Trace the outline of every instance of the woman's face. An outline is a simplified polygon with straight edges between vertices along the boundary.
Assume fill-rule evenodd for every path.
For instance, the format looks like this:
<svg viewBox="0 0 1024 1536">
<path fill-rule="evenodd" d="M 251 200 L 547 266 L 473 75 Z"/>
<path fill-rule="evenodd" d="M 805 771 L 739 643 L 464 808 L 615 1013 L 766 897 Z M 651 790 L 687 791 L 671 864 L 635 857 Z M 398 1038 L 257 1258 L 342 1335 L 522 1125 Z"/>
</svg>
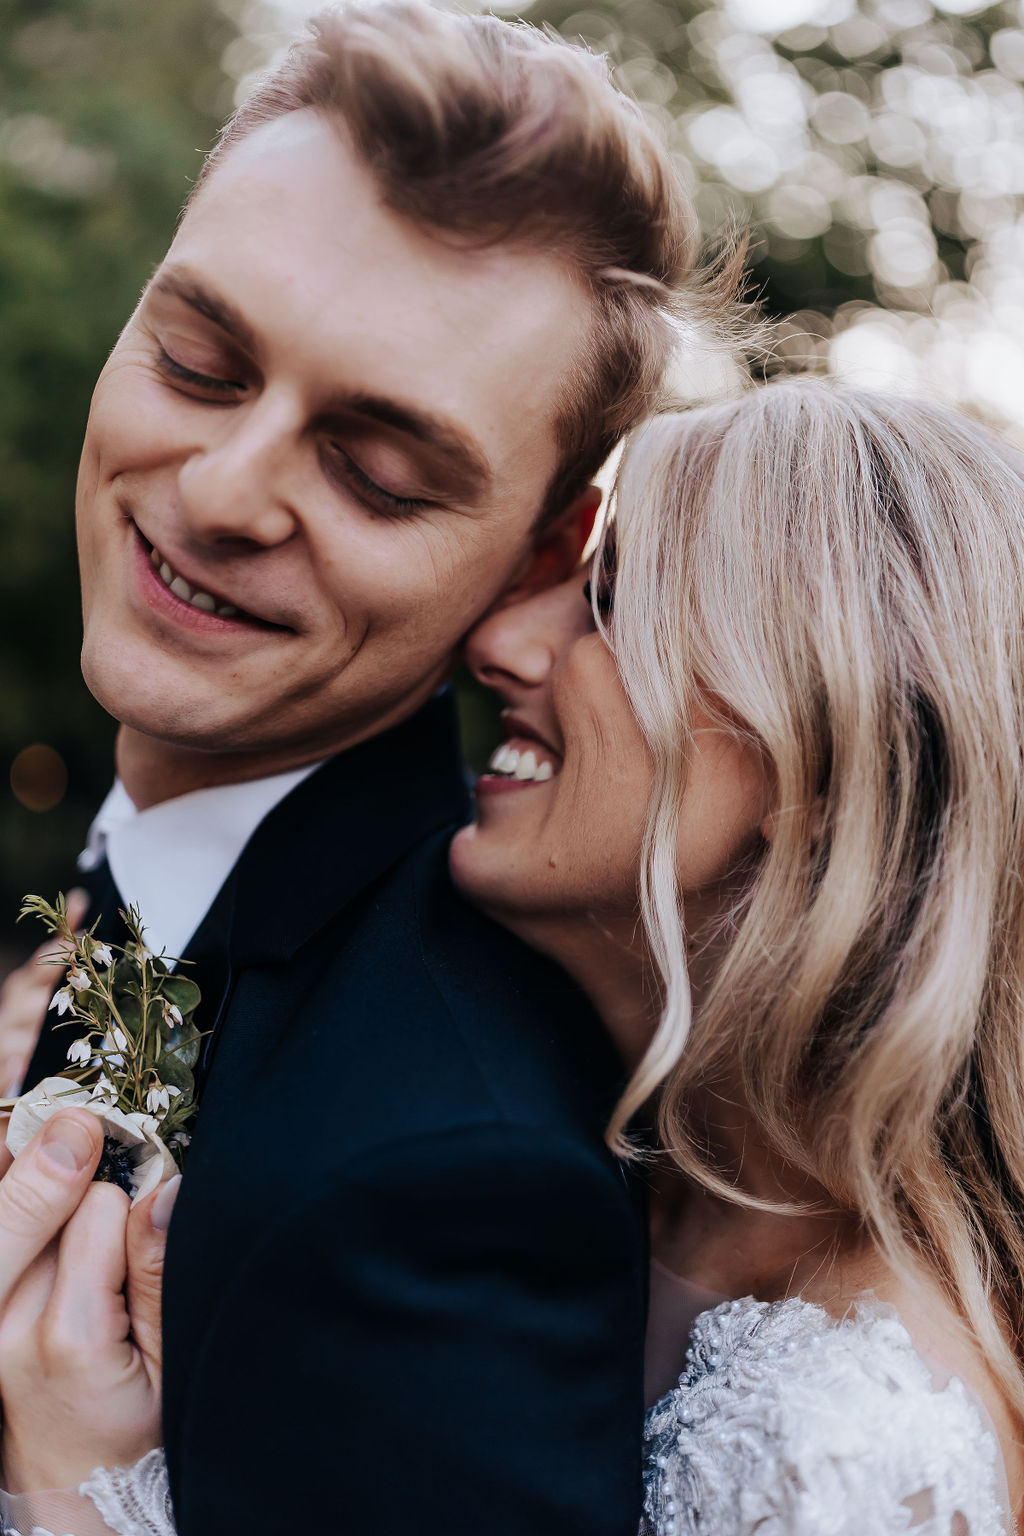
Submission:
<svg viewBox="0 0 1024 1536">
<path fill-rule="evenodd" d="M 653 784 L 653 764 L 618 677 L 610 649 L 595 628 L 584 588 L 589 572 L 582 569 L 561 586 L 491 612 L 471 634 L 466 657 L 477 678 L 503 698 L 503 742 L 477 786 L 477 820 L 457 835 L 452 850 L 453 877 L 466 895 L 523 936 L 558 955 L 557 929 L 583 920 L 599 932 L 625 918 L 631 935 L 636 916 L 642 835 Z M 688 928 L 700 919 L 702 905 L 714 907 L 724 880 L 761 829 L 770 811 L 770 785 L 760 753 L 714 725 L 699 708 L 691 710 L 694 732 L 677 846 L 677 870 L 687 902 Z"/>
</svg>

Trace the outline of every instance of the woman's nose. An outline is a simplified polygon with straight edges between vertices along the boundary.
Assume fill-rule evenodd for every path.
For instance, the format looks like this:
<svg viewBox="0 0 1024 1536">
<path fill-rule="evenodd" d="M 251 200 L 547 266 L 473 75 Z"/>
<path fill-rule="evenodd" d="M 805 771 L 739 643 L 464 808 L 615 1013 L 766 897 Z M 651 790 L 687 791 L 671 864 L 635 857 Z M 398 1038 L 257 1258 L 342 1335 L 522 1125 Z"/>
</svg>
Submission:
<svg viewBox="0 0 1024 1536">
<path fill-rule="evenodd" d="M 282 410 L 261 409 L 262 402 L 247 411 L 237 410 L 224 424 L 224 430 L 189 457 L 179 472 L 179 491 L 184 522 L 197 541 L 237 540 L 268 547 L 283 543 L 293 533 L 297 520 L 282 486 L 283 463 L 295 437 Z"/>
<path fill-rule="evenodd" d="M 496 608 L 476 625 L 467 639 L 466 660 L 475 677 L 486 686 L 509 697 L 545 686 L 561 656 L 577 638 L 594 628 L 583 594 L 584 575 L 580 572 L 561 585 L 525 599 Z"/>
</svg>

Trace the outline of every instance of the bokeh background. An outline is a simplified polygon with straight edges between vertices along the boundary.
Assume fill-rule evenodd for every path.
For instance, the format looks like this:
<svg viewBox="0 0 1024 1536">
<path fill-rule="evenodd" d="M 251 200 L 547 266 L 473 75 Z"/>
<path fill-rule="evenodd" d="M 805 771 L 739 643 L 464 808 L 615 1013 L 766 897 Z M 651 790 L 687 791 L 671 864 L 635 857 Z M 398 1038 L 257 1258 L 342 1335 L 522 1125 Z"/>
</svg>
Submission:
<svg viewBox="0 0 1024 1536">
<path fill-rule="evenodd" d="M 824 369 L 892 389 L 937 393 L 1024 441 L 1024 0 L 980 6 L 965 0 L 681 0 L 541 0 L 525 5 L 489 7 L 544 24 L 612 55 L 620 81 L 664 129 L 710 238 L 729 221 L 752 228 L 751 281 L 775 327 L 772 368 Z M 89 820 L 110 781 L 113 725 L 84 690 L 76 667 L 80 630 L 72 523 L 75 467 L 93 379 L 170 235 L 185 190 L 224 115 L 316 6 L 300 0 L 0 0 L 0 972 L 30 941 L 12 927 L 20 897 L 29 888 L 50 895 L 68 881 Z M 722 386 L 713 358 L 701 357 L 685 373 L 693 394 Z M 480 701 L 464 693 L 471 751 L 488 746 Z"/>
</svg>

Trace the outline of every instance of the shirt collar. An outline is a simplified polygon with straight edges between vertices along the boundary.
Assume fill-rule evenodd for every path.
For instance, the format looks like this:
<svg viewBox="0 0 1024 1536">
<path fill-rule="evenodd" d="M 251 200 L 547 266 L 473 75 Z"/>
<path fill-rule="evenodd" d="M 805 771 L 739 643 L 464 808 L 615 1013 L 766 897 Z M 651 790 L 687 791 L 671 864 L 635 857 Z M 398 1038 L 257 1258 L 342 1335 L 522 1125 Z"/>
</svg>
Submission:
<svg viewBox="0 0 1024 1536">
<path fill-rule="evenodd" d="M 140 811 L 117 778 L 92 824 L 78 867 L 92 871 L 106 858 L 124 905 L 139 909 L 150 949 L 180 958 L 256 827 L 286 795 L 321 765 L 315 764 L 257 780 L 200 789 Z"/>
</svg>

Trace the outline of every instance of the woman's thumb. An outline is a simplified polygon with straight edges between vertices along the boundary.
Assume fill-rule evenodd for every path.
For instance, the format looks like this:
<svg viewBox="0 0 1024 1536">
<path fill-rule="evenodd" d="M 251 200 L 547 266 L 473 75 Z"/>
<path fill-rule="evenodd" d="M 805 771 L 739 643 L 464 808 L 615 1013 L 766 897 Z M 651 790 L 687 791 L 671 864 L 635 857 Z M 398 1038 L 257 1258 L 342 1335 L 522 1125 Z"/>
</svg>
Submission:
<svg viewBox="0 0 1024 1536">
<path fill-rule="evenodd" d="M 127 1231 L 127 1300 L 133 1336 L 146 1364 L 151 1380 L 158 1384 L 162 1368 L 161 1303 L 163 1271 L 167 1232 L 182 1176 L 176 1175 L 146 1199 L 138 1203 L 130 1213 Z"/>
</svg>

